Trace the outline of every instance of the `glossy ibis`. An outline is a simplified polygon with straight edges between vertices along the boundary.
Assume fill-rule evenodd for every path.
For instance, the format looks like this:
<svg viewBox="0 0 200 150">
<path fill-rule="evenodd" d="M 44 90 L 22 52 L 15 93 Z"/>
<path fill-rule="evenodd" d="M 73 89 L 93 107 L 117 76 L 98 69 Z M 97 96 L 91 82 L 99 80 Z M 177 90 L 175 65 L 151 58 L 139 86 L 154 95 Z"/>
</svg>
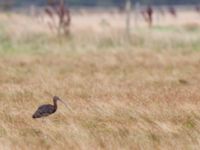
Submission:
<svg viewBox="0 0 200 150">
<path fill-rule="evenodd" d="M 67 106 L 64 101 L 61 100 L 58 96 L 54 96 L 53 99 L 53 105 L 49 104 L 45 104 L 40 106 L 37 110 L 32 116 L 32 118 L 39 118 L 48 116 L 56 112 L 57 108 L 57 101 L 61 101 L 65 106 Z"/>
</svg>

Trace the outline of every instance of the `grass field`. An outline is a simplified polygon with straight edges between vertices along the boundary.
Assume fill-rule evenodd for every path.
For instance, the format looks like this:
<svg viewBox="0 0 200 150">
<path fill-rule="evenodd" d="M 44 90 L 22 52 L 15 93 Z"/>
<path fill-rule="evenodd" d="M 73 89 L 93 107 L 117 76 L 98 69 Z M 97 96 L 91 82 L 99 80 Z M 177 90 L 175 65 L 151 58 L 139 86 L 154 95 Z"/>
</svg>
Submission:
<svg viewBox="0 0 200 150">
<path fill-rule="evenodd" d="M 103 13 L 102 18 L 98 20 L 96 15 L 91 16 L 91 25 L 86 15 L 74 17 L 71 36 L 67 38 L 58 38 L 54 33 L 50 32 L 46 24 L 37 19 L 15 14 L 0 14 L 0 119 L 0 149 L 5 150 L 15 149 L 19 150 L 36 149 L 40 150 L 49 149 L 74 149 L 91 150 L 95 149 L 122 150 L 154 150 L 158 149 L 167 150 L 175 149 L 180 150 L 198 150 L 200 146 L 200 43 L 200 22 L 181 22 L 177 25 L 173 25 L 173 19 L 168 19 L 169 24 L 155 25 L 151 30 L 143 25 L 132 29 L 132 37 L 128 40 L 124 34 L 123 24 L 120 20 L 115 26 L 108 21 L 110 17 Z M 43 119 L 33 120 L 32 115 L 39 105 L 46 103 L 52 103 L 51 97 L 57 95 L 67 102 L 73 111 L 68 110 L 60 102 L 58 111 L 53 115 Z M 196 18 L 192 15 L 187 17 Z"/>
</svg>

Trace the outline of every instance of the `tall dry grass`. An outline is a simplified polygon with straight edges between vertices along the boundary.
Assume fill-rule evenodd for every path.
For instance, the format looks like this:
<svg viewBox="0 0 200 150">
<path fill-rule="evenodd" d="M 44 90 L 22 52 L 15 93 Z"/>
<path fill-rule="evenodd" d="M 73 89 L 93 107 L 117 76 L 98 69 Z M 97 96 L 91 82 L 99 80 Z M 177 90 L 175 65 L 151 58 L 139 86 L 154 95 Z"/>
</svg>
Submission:
<svg viewBox="0 0 200 150">
<path fill-rule="evenodd" d="M 106 28 L 104 32 L 100 32 L 82 26 L 73 32 L 72 36 L 67 39 L 56 40 L 55 36 L 46 29 L 44 32 L 41 24 L 35 24 L 33 20 L 23 17 L 13 15 L 11 20 L 3 15 L 0 18 L 4 20 L 1 26 L 0 32 L 5 36 L 1 39 L 0 50 L 1 54 L 0 59 L 0 103 L 1 107 L 0 112 L 0 149 L 75 149 L 146 149 L 150 150 L 159 149 L 199 149 L 200 145 L 200 119 L 199 102 L 200 96 L 199 91 L 200 87 L 199 66 L 200 68 L 199 47 L 199 35 L 200 31 L 198 26 L 191 30 L 184 26 L 177 27 L 169 26 L 156 27 L 150 30 L 146 28 L 139 28 L 138 31 L 133 31 L 132 39 L 128 41 L 123 35 L 123 30 L 116 28 L 109 32 L 106 31 L 111 26 L 101 28 Z M 72 109 L 72 112 L 60 104 L 57 113 L 44 119 L 35 120 L 31 118 L 32 114 L 40 104 L 47 103 L 51 103 L 51 96 L 57 95 L 64 99 Z M 20 23 L 30 24 L 20 34 Z M 33 21 L 31 24 L 27 19 Z"/>
</svg>

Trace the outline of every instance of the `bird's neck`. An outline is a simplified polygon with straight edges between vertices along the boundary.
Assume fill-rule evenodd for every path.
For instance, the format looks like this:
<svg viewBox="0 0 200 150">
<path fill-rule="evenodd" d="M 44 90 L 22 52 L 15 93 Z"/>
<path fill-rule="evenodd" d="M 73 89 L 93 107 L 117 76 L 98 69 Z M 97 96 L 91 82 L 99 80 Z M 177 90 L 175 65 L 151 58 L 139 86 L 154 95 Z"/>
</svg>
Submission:
<svg viewBox="0 0 200 150">
<path fill-rule="evenodd" d="M 53 101 L 54 107 L 56 110 L 57 108 L 57 100 L 55 100 Z"/>
</svg>

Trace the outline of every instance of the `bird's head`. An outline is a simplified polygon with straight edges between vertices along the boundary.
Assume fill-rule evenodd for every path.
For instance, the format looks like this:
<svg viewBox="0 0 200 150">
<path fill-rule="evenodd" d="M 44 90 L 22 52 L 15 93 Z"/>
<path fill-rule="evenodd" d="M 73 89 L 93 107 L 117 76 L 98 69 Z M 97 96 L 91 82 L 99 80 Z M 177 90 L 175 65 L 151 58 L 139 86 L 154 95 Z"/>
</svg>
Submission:
<svg viewBox="0 0 200 150">
<path fill-rule="evenodd" d="M 69 107 L 70 106 L 66 104 L 66 102 L 61 99 L 57 96 L 54 96 L 53 99 L 54 102 L 59 101 L 63 103 L 68 109 L 73 110 Z"/>
<path fill-rule="evenodd" d="M 54 96 L 53 99 L 55 101 L 61 100 L 58 96 Z"/>
<path fill-rule="evenodd" d="M 67 106 L 66 102 L 65 102 L 57 96 L 54 96 L 53 99 L 54 102 L 58 101 L 62 102 L 67 108 Z"/>
</svg>

